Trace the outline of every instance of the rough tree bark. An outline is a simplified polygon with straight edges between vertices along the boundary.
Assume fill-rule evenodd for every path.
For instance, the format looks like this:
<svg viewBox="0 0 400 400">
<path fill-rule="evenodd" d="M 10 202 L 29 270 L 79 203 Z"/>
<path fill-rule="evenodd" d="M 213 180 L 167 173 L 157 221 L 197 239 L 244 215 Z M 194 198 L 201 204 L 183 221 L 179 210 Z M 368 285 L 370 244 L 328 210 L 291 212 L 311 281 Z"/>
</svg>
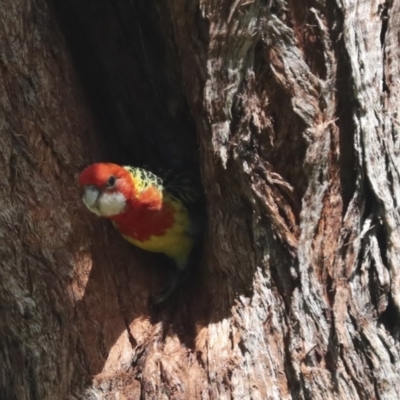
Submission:
<svg viewBox="0 0 400 400">
<path fill-rule="evenodd" d="M 234 0 L 167 1 L 89 0 L 3 0 L 0 10 L 0 128 L 1 198 L 0 227 L 0 399 L 325 399 L 400 399 L 399 359 L 400 274 L 399 185 L 400 0 Z M 76 184 L 77 173 L 88 163 L 106 159 L 124 163 L 153 162 L 164 166 L 185 165 L 200 169 L 207 202 L 208 220 L 203 261 L 174 304 L 156 312 L 148 309 L 149 294 L 161 286 L 164 276 L 162 259 L 129 246 L 106 222 L 95 219 L 83 209 Z"/>
</svg>

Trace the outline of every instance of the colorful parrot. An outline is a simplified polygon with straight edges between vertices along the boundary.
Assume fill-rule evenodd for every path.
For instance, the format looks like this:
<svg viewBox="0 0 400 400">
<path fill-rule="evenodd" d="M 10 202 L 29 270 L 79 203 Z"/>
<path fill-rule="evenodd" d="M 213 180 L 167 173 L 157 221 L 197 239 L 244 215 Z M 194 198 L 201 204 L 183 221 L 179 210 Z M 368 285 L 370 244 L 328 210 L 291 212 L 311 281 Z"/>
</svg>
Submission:
<svg viewBox="0 0 400 400">
<path fill-rule="evenodd" d="M 99 216 L 109 219 L 125 239 L 138 247 L 151 252 L 162 253 L 172 259 L 176 267 L 176 271 L 170 285 L 163 290 L 156 302 L 162 302 L 169 297 L 180 282 L 180 278 L 187 267 L 192 250 L 201 234 L 201 221 L 190 212 L 190 205 L 196 203 L 199 197 L 199 191 L 192 186 L 186 177 L 179 175 L 162 178 L 145 169 L 108 163 L 96 163 L 83 170 L 79 177 L 79 184 L 84 190 L 83 201 L 88 209 Z"/>
</svg>

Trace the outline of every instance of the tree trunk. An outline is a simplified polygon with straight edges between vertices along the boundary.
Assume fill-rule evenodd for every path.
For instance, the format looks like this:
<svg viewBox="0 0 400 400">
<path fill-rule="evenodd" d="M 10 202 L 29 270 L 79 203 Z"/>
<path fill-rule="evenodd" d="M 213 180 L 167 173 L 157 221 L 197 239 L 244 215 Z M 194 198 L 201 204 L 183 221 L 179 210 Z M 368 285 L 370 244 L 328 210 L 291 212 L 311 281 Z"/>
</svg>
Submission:
<svg viewBox="0 0 400 400">
<path fill-rule="evenodd" d="M 399 122 L 397 108 L 400 103 L 400 0 L 305 0 L 238 0 L 164 1 L 92 0 L 3 0 L 1 8 L 0 109 L 0 163 L 4 176 L 0 186 L 2 204 L 0 216 L 0 400 L 119 399 L 400 399 L 400 334 Z M 149 306 L 149 295 L 161 287 L 166 276 L 163 259 L 127 244 L 106 221 L 94 218 L 83 208 L 76 180 L 80 170 L 99 159 L 132 164 L 152 163 L 164 167 L 183 166 L 200 171 L 207 202 L 208 223 L 202 260 L 175 301 L 156 311 Z"/>
</svg>

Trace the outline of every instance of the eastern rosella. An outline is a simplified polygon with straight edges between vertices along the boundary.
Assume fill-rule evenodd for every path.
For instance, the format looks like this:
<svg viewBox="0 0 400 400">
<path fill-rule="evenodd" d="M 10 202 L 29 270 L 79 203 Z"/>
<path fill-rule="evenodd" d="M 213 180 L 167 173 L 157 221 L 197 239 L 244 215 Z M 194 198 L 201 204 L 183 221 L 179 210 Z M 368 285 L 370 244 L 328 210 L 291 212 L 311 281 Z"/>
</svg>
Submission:
<svg viewBox="0 0 400 400">
<path fill-rule="evenodd" d="M 123 237 L 131 243 L 145 250 L 164 254 L 175 262 L 178 273 L 183 271 L 187 266 L 192 249 L 200 232 L 189 212 L 188 205 L 196 200 L 196 191 L 191 188 L 187 180 L 172 179 L 170 183 L 145 169 L 108 163 L 96 163 L 83 170 L 79 177 L 79 184 L 84 189 L 83 202 L 90 211 L 100 216 L 111 220 L 113 224 Z M 158 301 L 163 301 L 168 297 L 180 281 L 176 277 Z"/>
</svg>

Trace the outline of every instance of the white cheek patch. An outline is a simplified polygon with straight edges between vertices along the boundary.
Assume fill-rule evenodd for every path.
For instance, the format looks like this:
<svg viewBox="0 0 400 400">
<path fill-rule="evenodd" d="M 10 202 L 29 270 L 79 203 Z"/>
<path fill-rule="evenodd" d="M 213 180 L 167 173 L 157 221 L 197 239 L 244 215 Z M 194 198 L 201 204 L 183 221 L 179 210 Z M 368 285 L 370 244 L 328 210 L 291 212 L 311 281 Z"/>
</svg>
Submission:
<svg viewBox="0 0 400 400">
<path fill-rule="evenodd" d="M 104 217 L 108 217 L 120 214 L 125 210 L 126 206 L 126 198 L 122 193 L 116 192 L 114 193 L 103 193 L 98 199 L 97 203 L 99 214 Z"/>
</svg>

